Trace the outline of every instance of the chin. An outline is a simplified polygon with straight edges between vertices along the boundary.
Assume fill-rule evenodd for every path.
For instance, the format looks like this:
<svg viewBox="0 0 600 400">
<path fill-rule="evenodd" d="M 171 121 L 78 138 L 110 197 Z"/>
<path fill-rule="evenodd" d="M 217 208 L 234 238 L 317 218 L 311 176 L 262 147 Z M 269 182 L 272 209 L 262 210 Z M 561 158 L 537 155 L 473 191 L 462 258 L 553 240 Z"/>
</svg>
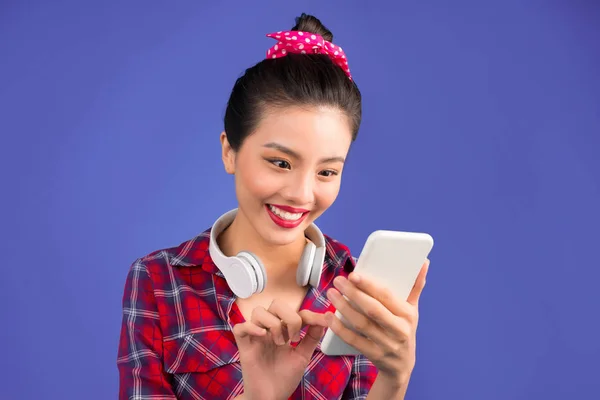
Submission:
<svg viewBox="0 0 600 400">
<path fill-rule="evenodd" d="M 265 232 L 264 238 L 266 242 L 273 246 L 286 246 L 291 244 L 297 241 L 299 236 L 298 232 L 294 232 L 293 236 L 290 233 L 286 234 L 279 234 L 275 232 L 269 231 L 271 232 Z"/>
</svg>

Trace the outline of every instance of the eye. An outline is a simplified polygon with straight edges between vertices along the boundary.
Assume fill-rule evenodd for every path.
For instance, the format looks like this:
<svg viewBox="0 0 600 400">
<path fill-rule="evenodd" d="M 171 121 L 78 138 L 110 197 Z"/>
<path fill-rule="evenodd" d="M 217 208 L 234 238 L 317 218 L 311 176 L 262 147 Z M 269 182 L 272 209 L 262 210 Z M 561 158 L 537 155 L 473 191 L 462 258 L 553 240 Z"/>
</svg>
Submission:
<svg viewBox="0 0 600 400">
<path fill-rule="evenodd" d="M 321 176 L 328 177 L 334 176 L 338 175 L 338 172 L 333 170 L 324 170 L 319 173 Z"/>
<path fill-rule="evenodd" d="M 283 169 L 290 169 L 291 167 L 290 163 L 284 160 L 276 159 L 267 160 L 277 167 Z"/>
</svg>

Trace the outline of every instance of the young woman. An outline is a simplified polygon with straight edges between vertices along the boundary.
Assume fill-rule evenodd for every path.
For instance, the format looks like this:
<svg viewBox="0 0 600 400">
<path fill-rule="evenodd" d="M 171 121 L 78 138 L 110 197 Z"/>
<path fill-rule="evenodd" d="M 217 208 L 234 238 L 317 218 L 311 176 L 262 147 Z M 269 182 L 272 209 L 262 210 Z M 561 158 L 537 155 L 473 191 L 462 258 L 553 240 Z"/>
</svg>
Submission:
<svg viewBox="0 0 600 400">
<path fill-rule="evenodd" d="M 351 76 L 345 53 L 333 40 L 332 34 L 315 17 L 301 14 L 292 30 L 267 35 L 276 40 L 264 60 L 246 71 L 235 83 L 228 103 L 221 137 L 222 157 L 226 172 L 234 175 L 238 208 L 222 215 L 211 229 L 176 247 L 157 251 L 137 260 L 129 270 L 123 300 L 123 320 L 118 358 L 121 399 L 344 399 L 403 399 L 415 362 L 415 339 L 418 317 L 418 299 L 425 283 L 426 263 L 408 300 L 393 298 L 384 288 L 351 272 L 355 262 L 346 246 L 321 233 L 313 222 L 332 205 L 338 194 L 346 155 L 357 134 L 361 119 L 361 95 Z M 359 356 L 325 356 L 320 350 L 320 341 L 327 328 L 363 353 Z M 333 313 L 338 309 L 347 321 L 343 323 Z"/>
</svg>

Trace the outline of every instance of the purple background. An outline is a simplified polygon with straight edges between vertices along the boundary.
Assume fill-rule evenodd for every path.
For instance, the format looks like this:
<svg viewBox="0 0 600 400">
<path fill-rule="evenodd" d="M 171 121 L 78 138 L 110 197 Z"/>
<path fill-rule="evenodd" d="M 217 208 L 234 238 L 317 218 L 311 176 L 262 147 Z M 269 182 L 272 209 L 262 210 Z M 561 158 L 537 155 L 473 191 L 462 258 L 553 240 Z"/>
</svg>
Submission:
<svg viewBox="0 0 600 400">
<path fill-rule="evenodd" d="M 594 1 L 498 2 L 337 1 L 273 2 L 130 1 L 124 2 L 38 1 L 0 1 L 0 111 L 2 200 L 0 229 L 4 271 L 0 277 L 2 353 L 0 399 L 102 399 L 117 398 L 116 357 L 124 280 L 131 261 L 155 249 L 178 244 L 208 227 L 218 215 L 235 205 L 233 182 L 222 170 L 218 141 L 227 94 L 243 69 L 260 60 L 272 42 L 264 34 L 293 27 L 293 18 L 303 12 L 315 13 L 334 33 L 336 42 L 348 53 L 351 70 L 364 95 L 364 124 L 352 152 L 338 202 L 319 220 L 322 230 L 349 245 L 358 256 L 367 235 L 376 228 L 429 231 L 436 240 L 428 282 L 422 301 L 417 364 L 409 391 L 409 399 L 599 399 L 600 313 L 598 235 L 600 195 L 600 4 Z"/>
</svg>

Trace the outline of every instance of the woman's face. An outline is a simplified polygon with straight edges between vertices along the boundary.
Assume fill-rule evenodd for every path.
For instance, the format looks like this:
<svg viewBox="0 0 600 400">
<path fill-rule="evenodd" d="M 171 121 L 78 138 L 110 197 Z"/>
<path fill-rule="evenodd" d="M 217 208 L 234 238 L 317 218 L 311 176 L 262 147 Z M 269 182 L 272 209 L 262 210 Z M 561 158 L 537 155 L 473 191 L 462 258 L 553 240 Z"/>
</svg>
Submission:
<svg viewBox="0 0 600 400">
<path fill-rule="evenodd" d="M 225 134 L 221 135 L 224 162 L 227 173 L 235 174 L 236 193 L 239 206 L 239 217 L 243 218 L 246 226 L 251 229 L 247 234 L 257 234 L 267 243 L 273 245 L 286 245 L 302 238 L 304 230 L 334 202 L 339 192 L 343 167 L 351 142 L 351 129 L 346 115 L 340 110 L 324 107 L 306 108 L 293 107 L 272 109 L 264 115 L 256 130 L 246 138 L 238 152 L 234 152 L 228 144 Z"/>
</svg>

